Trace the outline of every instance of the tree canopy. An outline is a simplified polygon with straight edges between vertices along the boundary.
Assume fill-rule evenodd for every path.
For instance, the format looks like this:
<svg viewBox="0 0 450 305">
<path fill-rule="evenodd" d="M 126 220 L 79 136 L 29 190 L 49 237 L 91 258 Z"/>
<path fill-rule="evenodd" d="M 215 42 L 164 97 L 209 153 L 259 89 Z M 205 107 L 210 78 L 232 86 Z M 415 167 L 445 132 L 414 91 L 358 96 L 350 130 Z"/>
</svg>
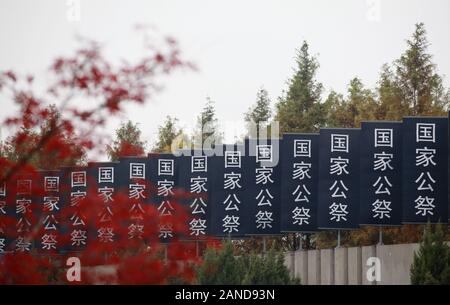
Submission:
<svg viewBox="0 0 450 305">
<path fill-rule="evenodd" d="M 110 161 L 117 161 L 119 157 L 126 156 L 143 156 L 145 153 L 145 147 L 147 143 L 141 139 L 141 131 L 137 123 L 133 123 L 130 119 L 128 122 L 122 123 L 116 131 L 116 137 L 112 144 L 107 146 L 107 151 Z"/>
</svg>

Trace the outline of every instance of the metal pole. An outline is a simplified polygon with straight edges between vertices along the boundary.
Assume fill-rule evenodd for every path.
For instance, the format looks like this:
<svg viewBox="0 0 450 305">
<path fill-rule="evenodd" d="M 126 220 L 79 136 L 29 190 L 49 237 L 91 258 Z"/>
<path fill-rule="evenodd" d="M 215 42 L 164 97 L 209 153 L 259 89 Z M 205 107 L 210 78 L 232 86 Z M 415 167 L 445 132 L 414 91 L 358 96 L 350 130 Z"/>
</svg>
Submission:
<svg viewBox="0 0 450 305">
<path fill-rule="evenodd" d="M 380 227 L 379 230 L 379 240 L 378 245 L 383 245 L 383 227 Z"/>
<path fill-rule="evenodd" d="M 164 244 L 164 257 L 166 264 L 168 260 L 168 245 L 166 244 Z"/>
<path fill-rule="evenodd" d="M 299 233 L 299 250 L 302 250 L 303 247 L 302 242 L 302 235 L 303 234 Z"/>
<path fill-rule="evenodd" d="M 266 247 L 266 236 L 263 236 L 263 241 L 262 239 L 263 243 L 263 255 L 265 255 L 267 250 Z"/>
<path fill-rule="evenodd" d="M 341 232 L 342 231 L 338 230 L 337 235 L 337 248 L 340 248 L 341 246 Z"/>
</svg>

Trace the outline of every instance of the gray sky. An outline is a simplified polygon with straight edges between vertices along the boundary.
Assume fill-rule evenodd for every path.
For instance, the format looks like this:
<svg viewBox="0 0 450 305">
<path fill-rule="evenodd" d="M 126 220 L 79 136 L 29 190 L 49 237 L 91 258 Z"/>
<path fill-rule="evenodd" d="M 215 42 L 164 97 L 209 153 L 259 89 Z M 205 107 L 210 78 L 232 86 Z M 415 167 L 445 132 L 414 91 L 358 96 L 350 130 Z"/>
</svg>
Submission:
<svg viewBox="0 0 450 305">
<path fill-rule="evenodd" d="M 216 1 L 212 0 L 146 0 L 80 0 L 80 21 L 71 21 L 67 16 L 68 2 L 60 0 L 0 0 L 0 70 L 12 69 L 24 73 L 35 73 L 38 86 L 48 80 L 47 69 L 52 59 L 62 54 L 70 54 L 77 45 L 74 35 L 79 34 L 105 43 L 107 57 L 113 60 L 137 58 L 142 52 L 140 36 L 134 32 L 133 26 L 138 23 L 154 24 L 161 32 L 173 35 L 179 42 L 185 57 L 195 62 L 199 68 L 198 72 L 178 72 L 166 80 L 166 89 L 144 107 L 139 106 L 129 107 L 127 116 L 141 125 L 145 139 L 153 143 L 156 137 L 157 128 L 167 114 L 175 116 L 187 127 L 195 122 L 195 118 L 205 103 L 205 97 L 210 96 L 216 103 L 218 116 L 226 132 L 226 139 L 232 139 L 234 124 L 237 136 L 242 133 L 242 115 L 254 101 L 257 89 L 264 85 L 274 103 L 285 87 L 285 82 L 293 74 L 295 50 L 303 40 L 308 40 L 312 54 L 317 54 L 320 65 L 318 80 L 324 84 L 327 92 L 331 89 L 344 93 L 351 78 L 358 75 L 369 88 L 375 86 L 382 64 L 398 58 L 405 48 L 405 40 L 412 34 L 416 21 L 425 23 L 431 45 L 430 50 L 441 74 L 448 75 L 445 79 L 446 87 L 450 85 L 450 0 L 339 0 L 289 1 L 239 0 Z M 11 102 L 1 99 L 0 120 L 11 110 Z M 108 127 L 112 135 L 119 122 L 115 120 L 110 122 Z"/>
</svg>

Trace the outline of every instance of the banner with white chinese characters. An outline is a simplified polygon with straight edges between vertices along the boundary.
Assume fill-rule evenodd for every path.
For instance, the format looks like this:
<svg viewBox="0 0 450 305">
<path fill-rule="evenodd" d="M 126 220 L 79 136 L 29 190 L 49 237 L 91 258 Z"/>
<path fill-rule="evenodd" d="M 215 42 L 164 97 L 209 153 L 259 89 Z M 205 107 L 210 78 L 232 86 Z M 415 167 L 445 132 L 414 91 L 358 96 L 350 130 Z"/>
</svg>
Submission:
<svg viewBox="0 0 450 305">
<path fill-rule="evenodd" d="M 91 184 L 89 187 L 91 202 L 91 209 L 93 209 L 92 217 L 90 225 L 92 226 L 93 239 L 103 245 L 113 246 L 118 239 L 119 229 L 120 224 L 116 217 L 119 208 L 116 196 L 118 191 L 117 178 L 117 170 L 118 162 L 94 162 L 88 164 L 89 170 L 89 175 Z"/>
<path fill-rule="evenodd" d="M 291 133 L 284 134 L 281 146 L 281 168 L 282 176 L 280 177 L 281 183 L 281 231 L 288 232 L 312 232 L 317 230 L 317 217 L 318 195 L 317 191 L 318 183 L 318 148 L 319 134 L 309 134 Z"/>
<path fill-rule="evenodd" d="M 36 199 L 34 195 L 37 190 L 37 177 L 33 174 L 23 174 L 25 175 L 20 175 L 15 179 L 13 184 L 15 188 L 13 192 L 15 195 L 15 218 L 16 216 L 15 232 L 14 236 L 15 240 L 14 250 L 17 252 L 29 252 L 36 247 L 32 235 L 32 230 L 36 227 L 39 207 L 36 203 Z"/>
<path fill-rule="evenodd" d="M 364 225 L 396 226 L 401 225 L 401 201 L 402 141 L 402 122 L 362 122 L 361 128 L 360 147 L 360 217 L 359 224 Z"/>
<path fill-rule="evenodd" d="M 318 195 L 318 227 L 324 229 L 353 229 L 358 228 L 359 208 L 359 147 L 360 129 L 321 129 L 319 137 L 319 172 Z"/>
<path fill-rule="evenodd" d="M 448 222 L 448 216 L 448 119 L 444 117 L 408 117 L 403 119 L 403 151 L 402 182 L 403 212 L 402 219 L 403 223 L 427 223 Z"/>
<path fill-rule="evenodd" d="M 177 158 L 172 154 L 148 154 L 149 164 L 148 180 L 152 189 L 150 202 L 156 207 L 159 216 L 158 219 L 158 236 L 161 242 L 169 242 L 176 234 L 173 226 L 177 225 L 173 221 L 176 214 L 177 203 L 175 197 L 175 193 L 177 185 Z"/>
<path fill-rule="evenodd" d="M 9 195 L 10 189 L 9 190 L 10 183 L 4 182 L 0 184 L 0 255 L 8 251 L 11 241 L 11 223 L 12 207 L 11 202 L 7 200 L 7 196 Z"/>
<path fill-rule="evenodd" d="M 52 171 L 40 171 L 38 179 L 39 186 L 38 187 L 38 193 L 36 197 L 36 202 L 40 210 L 39 223 L 39 232 L 36 238 L 37 248 L 41 253 L 57 253 L 60 249 L 61 242 L 60 233 L 61 214 L 60 191 L 60 171 L 54 170 Z"/>
<path fill-rule="evenodd" d="M 151 231 L 146 211 L 147 211 L 146 205 L 149 203 L 150 193 L 149 183 L 147 182 L 149 167 L 149 159 L 141 157 L 123 157 L 119 159 L 117 182 L 121 192 L 125 192 L 127 199 L 127 205 L 125 208 L 126 212 L 125 219 L 121 221 L 121 225 L 126 226 L 127 239 L 134 241 L 146 241 Z"/>
<path fill-rule="evenodd" d="M 247 220 L 250 223 L 248 235 L 275 235 L 280 234 L 280 207 L 281 195 L 280 150 L 280 140 L 274 139 L 246 139 L 245 144 L 249 162 L 249 169 L 252 176 L 247 185 L 247 191 L 251 195 L 251 200 L 247 202 L 250 219 Z"/>
<path fill-rule="evenodd" d="M 67 252 L 75 252 L 84 250 L 87 247 L 89 234 L 88 225 L 88 218 L 86 214 L 89 208 L 87 199 L 88 183 L 87 167 L 63 167 L 61 171 L 60 182 L 60 195 L 61 205 L 64 212 L 61 218 L 62 223 L 60 227 L 61 231 L 61 236 L 63 240 L 62 251 Z"/>
<path fill-rule="evenodd" d="M 202 240 L 213 236 L 239 238 L 255 235 L 276 235 L 282 232 L 314 232 L 320 229 L 344 230 L 357 228 L 361 225 L 398 226 L 404 223 L 417 224 L 447 222 L 449 217 L 449 119 L 445 117 L 407 117 L 401 122 L 362 122 L 361 129 L 331 128 L 321 129 L 319 134 L 285 133 L 282 140 L 246 139 L 244 144 L 220 145 L 209 151 L 181 150 L 181 154 L 150 154 L 146 157 L 121 157 L 118 162 L 92 162 L 86 167 L 63 167 L 58 170 L 29 173 L 17 173 L 5 183 L 0 183 L 0 253 L 37 251 L 45 254 L 85 250 L 91 243 L 118 248 L 122 241 L 151 243 L 155 241 L 169 242 L 173 240 Z"/>
<path fill-rule="evenodd" d="M 188 230 L 181 238 L 188 240 L 197 240 L 206 238 L 210 233 L 210 203 L 209 192 L 211 186 L 209 172 L 210 167 L 209 164 L 210 158 L 201 150 L 190 150 L 186 151 L 182 151 L 183 155 L 178 158 L 179 167 L 178 176 L 178 184 L 181 190 L 187 194 L 180 199 L 180 204 L 184 205 L 189 216 L 186 222 Z"/>
<path fill-rule="evenodd" d="M 254 180 L 254 172 L 251 171 L 251 160 L 246 154 L 244 145 L 222 145 L 215 148 L 221 151 L 222 156 L 215 156 L 211 158 L 211 172 L 212 184 L 210 197 L 211 199 L 211 227 L 213 236 L 219 236 L 240 237 L 244 236 L 250 231 L 251 223 L 250 219 L 254 219 L 254 215 L 250 215 L 249 210 L 249 202 L 253 201 L 250 193 L 246 187 Z"/>
</svg>

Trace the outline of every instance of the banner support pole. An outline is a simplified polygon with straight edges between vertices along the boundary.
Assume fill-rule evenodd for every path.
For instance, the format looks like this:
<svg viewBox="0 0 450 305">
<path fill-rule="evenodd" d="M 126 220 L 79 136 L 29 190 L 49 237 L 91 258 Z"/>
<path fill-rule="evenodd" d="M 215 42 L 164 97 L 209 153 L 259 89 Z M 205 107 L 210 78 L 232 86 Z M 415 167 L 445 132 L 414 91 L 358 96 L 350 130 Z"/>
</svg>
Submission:
<svg viewBox="0 0 450 305">
<path fill-rule="evenodd" d="M 383 245 L 383 229 L 382 225 L 379 229 L 379 240 L 378 245 Z"/>
<path fill-rule="evenodd" d="M 341 246 L 341 230 L 338 230 L 337 233 L 337 247 L 335 248 L 340 248 Z"/>
<path fill-rule="evenodd" d="M 266 236 L 261 237 L 264 239 L 262 239 L 263 243 L 263 255 L 265 255 L 267 250 L 266 245 L 267 240 L 266 242 Z"/>
<path fill-rule="evenodd" d="M 168 246 L 165 242 L 164 247 L 164 255 L 165 263 L 167 263 L 168 259 Z"/>
</svg>

